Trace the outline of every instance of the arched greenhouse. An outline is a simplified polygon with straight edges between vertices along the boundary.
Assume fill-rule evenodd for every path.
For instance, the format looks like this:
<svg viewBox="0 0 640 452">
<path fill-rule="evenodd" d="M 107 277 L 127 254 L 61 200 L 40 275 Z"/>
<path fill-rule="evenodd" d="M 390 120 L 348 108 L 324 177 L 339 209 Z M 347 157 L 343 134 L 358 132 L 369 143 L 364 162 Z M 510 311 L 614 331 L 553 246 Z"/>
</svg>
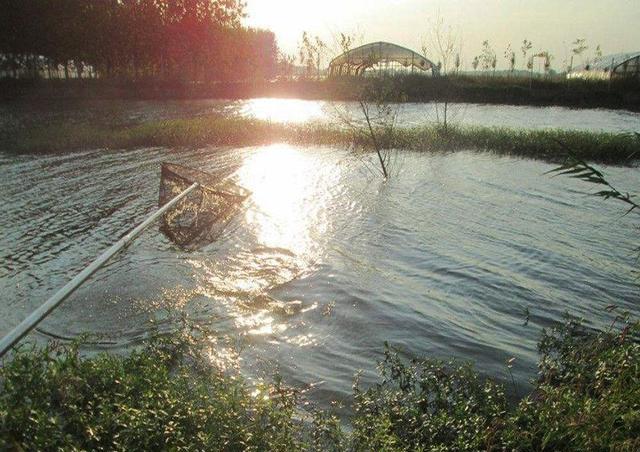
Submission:
<svg viewBox="0 0 640 452">
<path fill-rule="evenodd" d="M 605 80 L 612 78 L 631 78 L 640 79 L 640 52 L 624 53 L 599 57 L 594 61 L 581 66 L 569 72 L 567 78 L 595 79 Z"/>
<path fill-rule="evenodd" d="M 430 70 L 434 76 L 439 73 L 439 67 L 431 61 L 418 53 L 398 45 L 386 42 L 376 42 L 363 45 L 345 52 L 332 60 L 329 66 L 329 76 L 350 75 L 362 75 L 368 70 L 378 70 L 386 72 L 408 71 L 412 72 L 417 71 L 425 72 Z"/>
</svg>

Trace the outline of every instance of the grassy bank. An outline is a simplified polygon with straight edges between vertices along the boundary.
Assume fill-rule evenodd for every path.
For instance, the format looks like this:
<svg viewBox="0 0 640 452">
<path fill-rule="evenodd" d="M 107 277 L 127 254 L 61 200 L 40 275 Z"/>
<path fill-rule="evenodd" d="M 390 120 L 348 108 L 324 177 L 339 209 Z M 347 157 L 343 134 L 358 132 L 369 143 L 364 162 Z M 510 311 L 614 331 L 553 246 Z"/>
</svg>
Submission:
<svg viewBox="0 0 640 452">
<path fill-rule="evenodd" d="M 250 119 L 235 119 L 218 116 L 207 116 L 198 118 L 154 121 L 132 126 L 111 127 L 102 125 L 61 123 L 26 129 L 0 144 L 3 150 L 22 153 L 39 153 L 101 148 L 124 149 L 152 146 L 181 147 L 193 147 L 209 145 L 231 146 L 245 146 L 284 142 L 301 145 L 326 145 L 335 146 L 368 145 L 368 139 L 366 135 L 337 127 L 325 125 L 285 125 Z M 525 130 L 479 127 L 450 127 L 446 130 L 435 125 L 396 130 L 385 143 L 386 147 L 429 152 L 474 150 L 553 161 L 562 161 L 567 155 L 568 150 L 584 160 L 613 164 L 628 164 L 632 155 L 640 155 L 640 140 L 636 135 L 581 131 L 543 130 Z"/>
<path fill-rule="evenodd" d="M 426 360 L 402 361 L 392 349 L 386 349 L 379 383 L 369 388 L 355 387 L 351 432 L 344 431 L 335 417 L 325 411 L 300 417 L 298 393 L 275 382 L 258 388 L 250 387 L 239 375 L 223 373 L 204 358 L 199 343 L 182 335 L 153 341 L 125 358 L 106 354 L 91 358 L 80 358 L 76 347 L 51 346 L 42 350 L 23 349 L 0 368 L 0 446 L 5 450 L 339 450 L 365 451 L 444 450 L 637 450 L 640 446 L 640 346 L 637 342 L 637 324 L 618 333 L 588 331 L 570 320 L 564 326 L 544 334 L 540 342 L 540 377 L 533 394 L 514 405 L 507 403 L 502 385 L 479 376 L 470 365 Z"/>
<path fill-rule="evenodd" d="M 375 87 L 381 81 L 374 78 L 343 77 L 338 79 L 218 82 L 196 84 L 176 81 L 144 80 L 134 81 L 102 80 L 0 80 L 0 100 L 30 99 L 40 101 L 51 99 L 188 99 L 202 98 L 239 99 L 262 97 L 285 97 L 307 99 L 338 100 L 357 100 L 363 87 L 371 85 Z M 635 80 L 600 81 L 573 80 L 569 82 L 562 77 L 550 78 L 533 78 L 494 76 L 488 74 L 475 76 L 463 75 L 432 78 L 419 75 L 401 75 L 384 78 L 384 83 L 391 82 L 395 90 L 404 94 L 409 101 L 419 102 L 440 101 L 545 106 L 554 105 L 581 108 L 602 108 L 640 110 L 640 84 Z"/>
</svg>

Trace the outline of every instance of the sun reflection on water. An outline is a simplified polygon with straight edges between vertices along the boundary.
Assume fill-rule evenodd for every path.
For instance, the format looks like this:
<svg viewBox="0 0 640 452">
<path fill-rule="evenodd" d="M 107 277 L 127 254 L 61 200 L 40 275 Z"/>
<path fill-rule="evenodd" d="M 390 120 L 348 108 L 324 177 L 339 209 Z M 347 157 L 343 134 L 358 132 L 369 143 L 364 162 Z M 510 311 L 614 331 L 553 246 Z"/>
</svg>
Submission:
<svg viewBox="0 0 640 452">
<path fill-rule="evenodd" d="M 286 123 L 304 123 L 315 120 L 321 119 L 324 115 L 322 102 L 293 99 L 262 98 L 248 100 L 242 107 L 241 114 L 248 117 L 268 121 Z"/>
<path fill-rule="evenodd" d="M 252 202 L 256 208 L 247 210 L 246 222 L 254 231 L 261 246 L 283 250 L 298 257 L 310 257 L 318 243 L 313 238 L 326 232 L 327 224 L 326 208 L 327 196 L 326 187 L 321 187 L 317 164 L 312 157 L 290 146 L 280 144 L 264 148 L 247 159 L 238 175 L 240 184 L 252 191 Z"/>
<path fill-rule="evenodd" d="M 237 243 L 226 255 L 194 265 L 203 279 L 201 294 L 221 304 L 233 320 L 239 334 L 277 344 L 286 343 L 303 347 L 315 345 L 318 341 L 304 328 L 299 328 L 303 315 L 318 308 L 317 302 L 304 304 L 300 301 L 282 300 L 269 296 L 272 290 L 309 273 L 322 258 L 330 226 L 330 211 L 340 172 L 334 165 L 328 165 L 319 152 L 308 152 L 283 143 L 248 151 L 240 168 L 234 176 L 237 183 L 252 193 L 248 200 L 241 235 L 233 239 Z"/>
</svg>

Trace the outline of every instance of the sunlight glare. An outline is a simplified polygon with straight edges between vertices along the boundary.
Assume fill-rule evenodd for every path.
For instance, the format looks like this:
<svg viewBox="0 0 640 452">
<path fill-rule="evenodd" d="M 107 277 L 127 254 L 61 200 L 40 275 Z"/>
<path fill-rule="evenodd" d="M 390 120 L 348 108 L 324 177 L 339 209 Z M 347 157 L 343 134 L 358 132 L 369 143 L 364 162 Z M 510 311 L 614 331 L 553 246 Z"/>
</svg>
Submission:
<svg viewBox="0 0 640 452">
<path fill-rule="evenodd" d="M 247 151 L 242 165 L 235 175 L 236 182 L 251 192 L 244 219 L 246 230 L 245 245 L 238 248 L 237 252 L 223 261 L 194 262 L 193 266 L 199 266 L 204 281 L 199 291 L 225 305 L 238 330 L 249 337 L 278 342 L 284 341 L 301 347 L 316 345 L 316 339 L 306 331 L 299 338 L 297 332 L 288 333 L 290 322 L 299 315 L 318 308 L 317 302 L 307 305 L 297 300 L 280 300 L 269 295 L 270 290 L 309 273 L 316 266 L 325 250 L 326 239 L 331 229 L 330 217 L 336 189 L 342 176 L 341 169 L 323 158 L 322 149 L 307 151 L 285 144 L 276 144 Z"/>
<path fill-rule="evenodd" d="M 315 183 L 317 179 L 317 168 L 312 157 L 286 145 L 279 144 L 264 148 L 247 159 L 239 174 L 240 184 L 252 191 L 252 200 L 257 208 L 247 211 L 247 223 L 253 226 L 259 242 L 266 247 L 286 250 L 301 258 L 310 257 L 316 246 L 313 237 L 315 233 L 322 233 L 326 230 L 325 191 L 319 191 Z"/>
<path fill-rule="evenodd" d="M 247 101 L 242 108 L 241 113 L 242 116 L 267 121 L 282 123 L 305 123 L 323 118 L 323 102 L 294 99 L 260 98 Z"/>
</svg>

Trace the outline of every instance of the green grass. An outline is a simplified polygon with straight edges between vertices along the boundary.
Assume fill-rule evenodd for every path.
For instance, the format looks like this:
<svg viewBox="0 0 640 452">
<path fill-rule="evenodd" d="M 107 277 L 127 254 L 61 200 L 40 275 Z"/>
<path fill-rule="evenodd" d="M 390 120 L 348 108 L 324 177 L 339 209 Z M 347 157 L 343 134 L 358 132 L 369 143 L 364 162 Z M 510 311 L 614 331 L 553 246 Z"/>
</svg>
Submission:
<svg viewBox="0 0 640 452">
<path fill-rule="evenodd" d="M 514 450 L 605 450 L 636 451 L 640 446 L 640 352 L 638 324 L 630 324 L 619 332 L 593 332 L 572 320 L 543 335 L 540 344 L 540 378 L 533 393 L 516 404 L 508 404 L 503 386 L 478 374 L 469 364 L 428 360 L 402 360 L 392 348 L 386 347 L 378 383 L 368 388 L 355 384 L 352 428 L 346 432 L 332 413 L 322 412 L 300 416 L 298 392 L 281 384 L 279 380 L 261 386 L 259 396 L 238 374 L 218 370 L 205 357 L 197 336 L 181 334 L 154 340 L 127 356 L 103 354 L 82 359 L 76 346 L 51 345 L 42 349 L 22 348 L 0 368 L 0 448 L 11 450 L 241 450 L 394 451 L 417 450 L 441 451 Z"/>
<path fill-rule="evenodd" d="M 301 145 L 326 145 L 335 146 L 368 145 L 367 136 L 334 126 L 322 125 L 286 125 L 250 119 L 226 118 L 219 116 L 208 116 L 196 118 L 146 122 L 142 124 L 122 127 L 109 127 L 91 124 L 57 124 L 24 130 L 2 144 L 3 149 L 20 153 L 39 153 L 103 148 L 126 149 L 157 146 L 176 147 L 194 147 L 210 145 L 227 146 L 244 146 L 283 142 Z M 474 127 L 450 127 L 446 130 L 435 125 L 405 129 L 396 129 L 385 144 L 391 148 L 430 152 L 473 150 L 560 162 L 565 159 L 569 150 L 576 156 L 584 160 L 613 164 L 631 164 L 630 155 L 640 155 L 640 138 L 631 134 L 579 131 L 545 130 L 521 130 L 502 128 Z"/>
</svg>

